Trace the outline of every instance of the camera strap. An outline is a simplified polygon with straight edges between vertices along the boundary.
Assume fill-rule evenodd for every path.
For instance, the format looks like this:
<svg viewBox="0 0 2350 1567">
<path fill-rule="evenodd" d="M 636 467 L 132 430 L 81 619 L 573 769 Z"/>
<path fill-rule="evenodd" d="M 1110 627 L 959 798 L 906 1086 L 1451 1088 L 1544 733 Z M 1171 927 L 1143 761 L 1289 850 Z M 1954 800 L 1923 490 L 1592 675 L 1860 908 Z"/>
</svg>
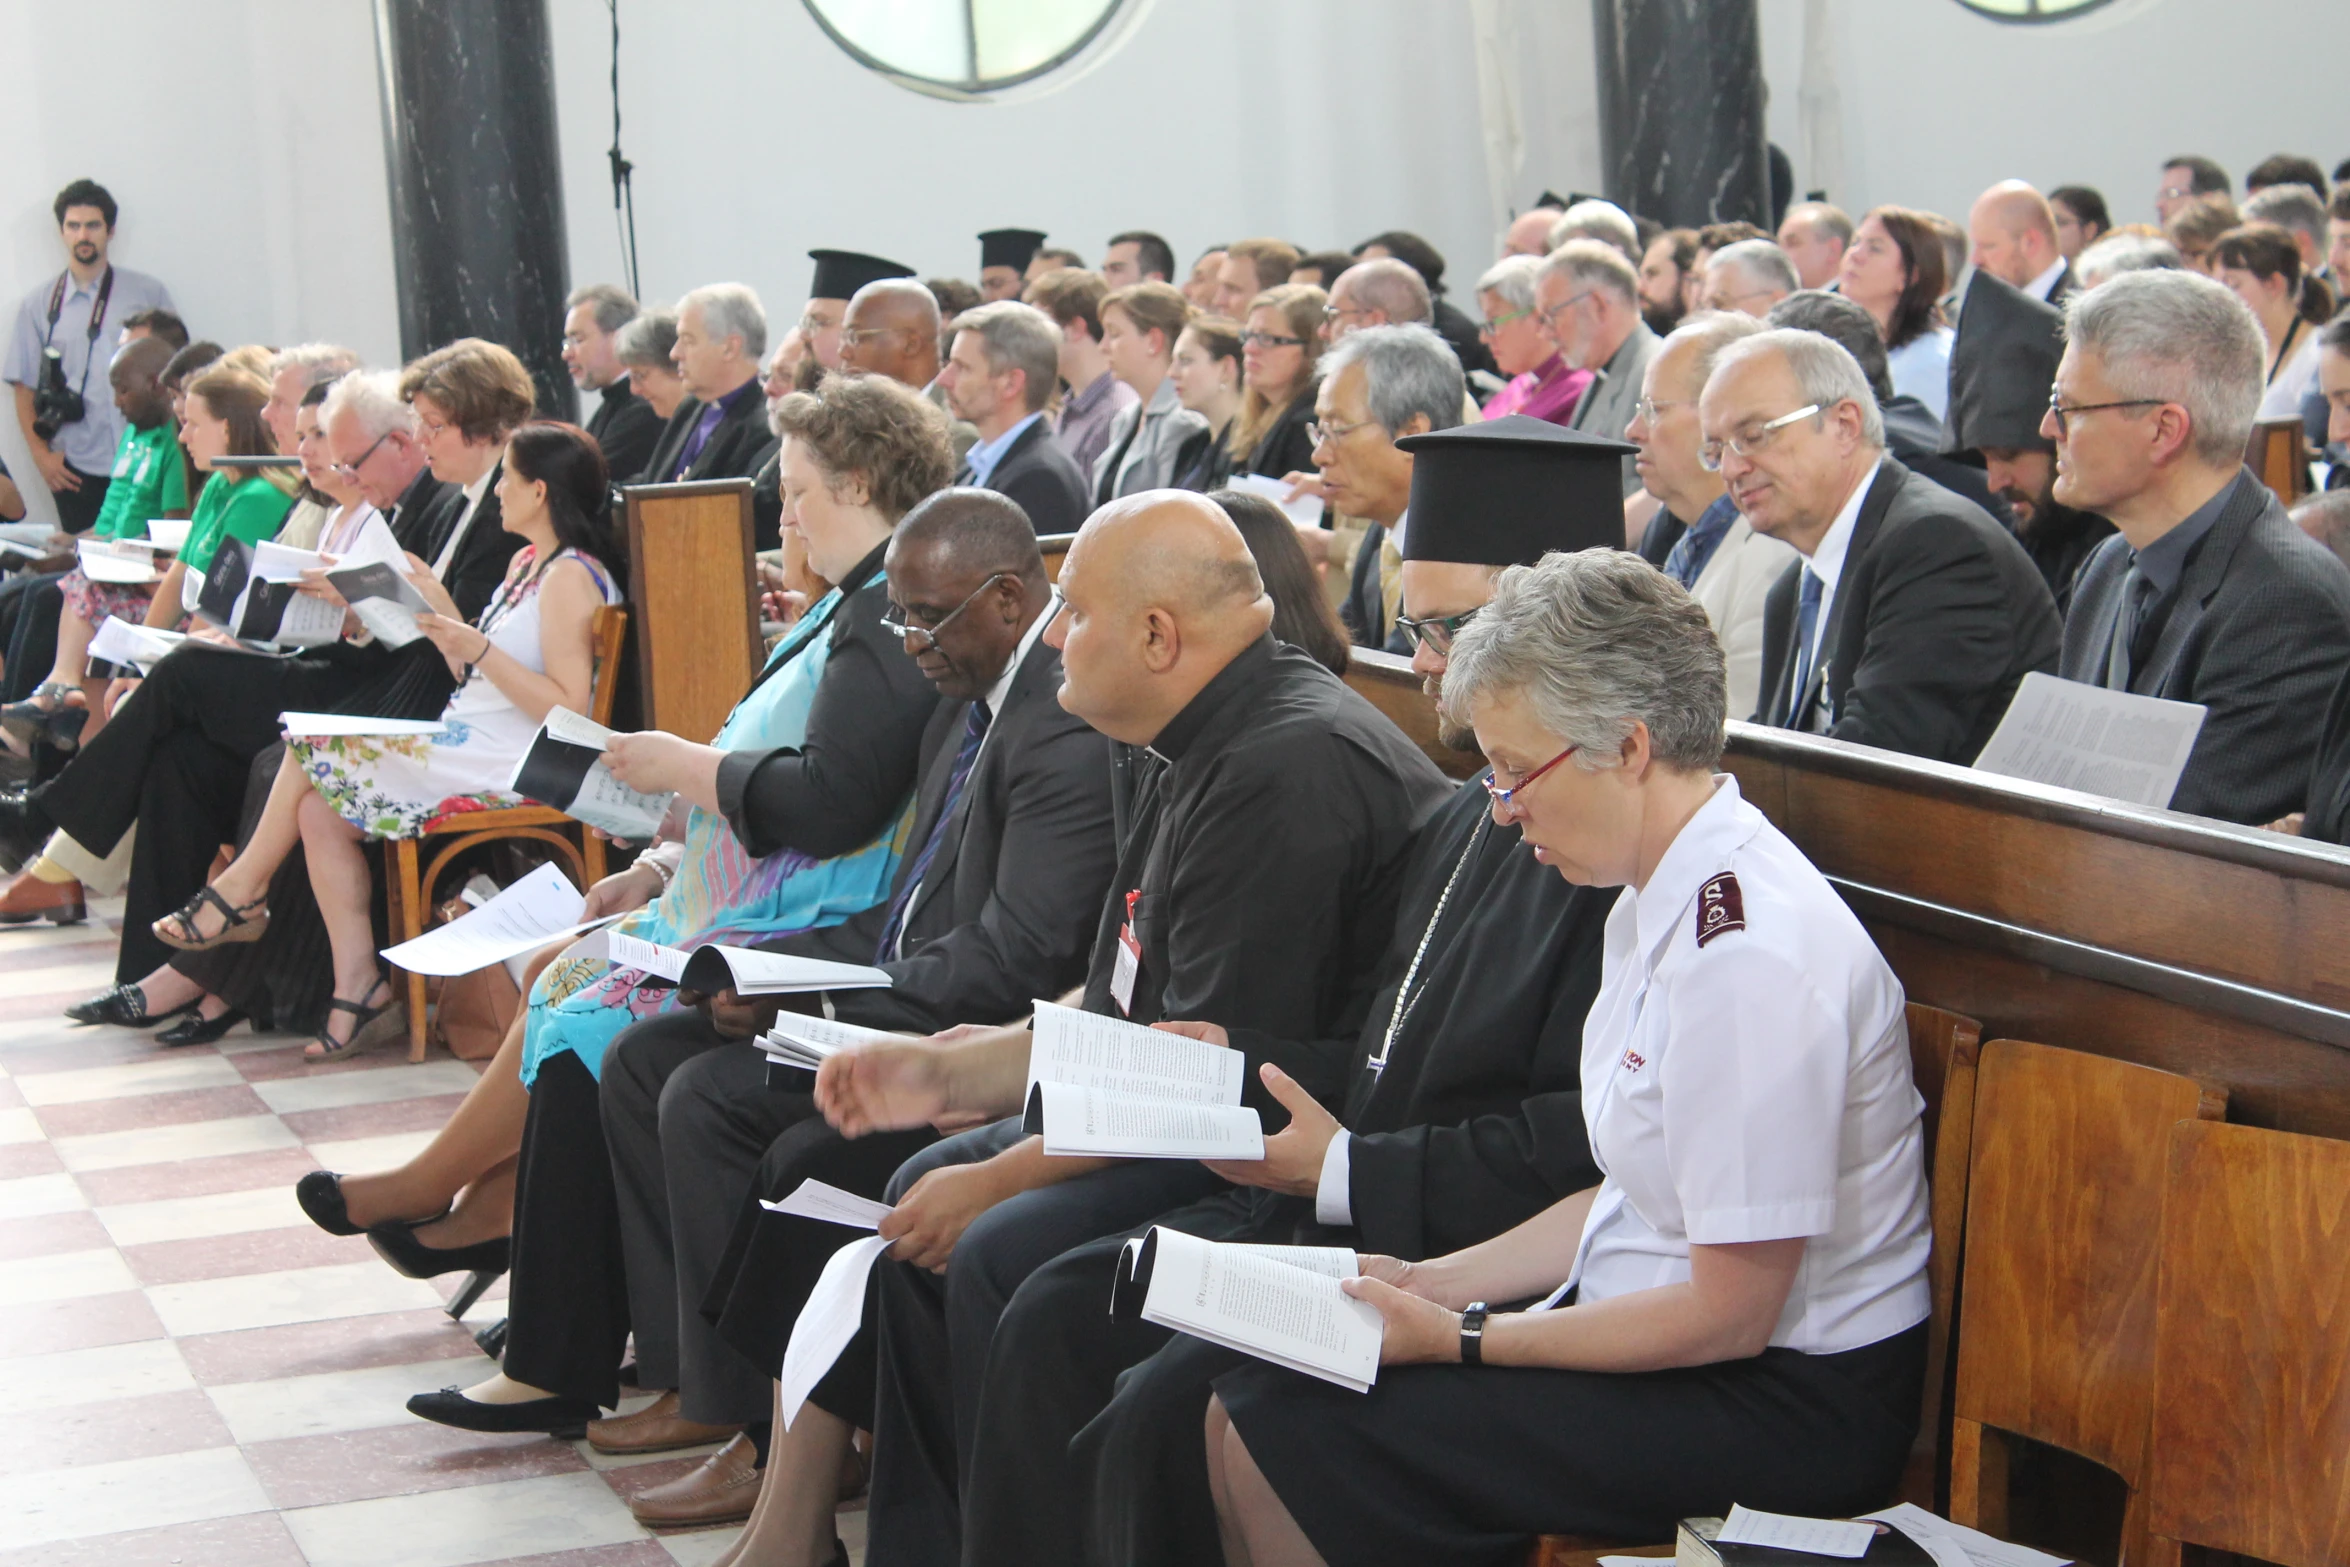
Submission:
<svg viewBox="0 0 2350 1567">
<path fill-rule="evenodd" d="M 109 305 L 113 280 L 113 270 L 109 262 L 103 274 L 87 327 L 84 365 L 77 387 L 77 395 L 85 395 L 90 365 Z M 53 288 L 47 314 L 44 348 L 51 346 L 71 278 L 71 271 L 63 270 Z"/>
</svg>

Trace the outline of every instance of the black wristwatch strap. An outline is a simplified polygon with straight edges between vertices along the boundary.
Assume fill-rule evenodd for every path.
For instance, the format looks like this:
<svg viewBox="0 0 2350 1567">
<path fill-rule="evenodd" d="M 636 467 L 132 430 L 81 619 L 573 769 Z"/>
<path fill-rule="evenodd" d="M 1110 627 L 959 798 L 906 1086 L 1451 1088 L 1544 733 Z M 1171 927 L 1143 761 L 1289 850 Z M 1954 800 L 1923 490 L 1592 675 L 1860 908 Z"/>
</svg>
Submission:
<svg viewBox="0 0 2350 1567">
<path fill-rule="evenodd" d="M 1463 1365 L 1482 1365 L 1482 1337 L 1488 1313 L 1487 1302 L 1473 1302 L 1462 1314 L 1460 1333 L 1460 1356 Z"/>
</svg>

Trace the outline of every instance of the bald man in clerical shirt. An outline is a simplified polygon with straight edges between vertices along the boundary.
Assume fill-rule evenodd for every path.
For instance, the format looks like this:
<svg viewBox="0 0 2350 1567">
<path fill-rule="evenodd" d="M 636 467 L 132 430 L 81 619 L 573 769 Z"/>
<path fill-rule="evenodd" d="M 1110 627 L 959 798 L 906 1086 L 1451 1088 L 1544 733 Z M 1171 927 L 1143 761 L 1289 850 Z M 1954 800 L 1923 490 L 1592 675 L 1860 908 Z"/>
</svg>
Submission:
<svg viewBox="0 0 2350 1567">
<path fill-rule="evenodd" d="M 1444 777 L 1394 725 L 1310 657 L 1269 637 L 1272 609 L 1239 531 L 1212 502 L 1182 491 L 1149 491 L 1113 502 L 1092 515 L 1073 543 L 1059 580 L 1065 605 L 1046 635 L 1063 655 L 1062 704 L 1111 738 L 1147 751 L 1078 1006 L 1138 1022 L 1210 1019 L 1251 1031 L 1246 1095 L 1272 1131 L 1287 1120 L 1256 1072 L 1268 1060 L 1319 1096 L 1342 1093 L 1351 1050 L 1278 1044 L 1353 1039 L 1375 990 L 1415 826 L 1450 793 Z M 1019 1121 L 1030 1036 L 1018 1028 L 844 1052 L 819 1073 L 818 1104 L 846 1135 L 974 1114 L 1008 1117 L 934 1145 L 899 1169 L 882 1234 L 897 1244 L 878 1266 L 879 1378 L 827 1377 L 809 1402 L 854 1423 L 868 1398 L 876 1438 L 871 1547 L 878 1561 L 956 1561 L 959 1481 L 988 1342 L 1007 1298 L 1032 1269 L 1078 1243 L 1121 1230 L 1222 1186 L 1196 1161 L 1047 1158 Z"/>
</svg>

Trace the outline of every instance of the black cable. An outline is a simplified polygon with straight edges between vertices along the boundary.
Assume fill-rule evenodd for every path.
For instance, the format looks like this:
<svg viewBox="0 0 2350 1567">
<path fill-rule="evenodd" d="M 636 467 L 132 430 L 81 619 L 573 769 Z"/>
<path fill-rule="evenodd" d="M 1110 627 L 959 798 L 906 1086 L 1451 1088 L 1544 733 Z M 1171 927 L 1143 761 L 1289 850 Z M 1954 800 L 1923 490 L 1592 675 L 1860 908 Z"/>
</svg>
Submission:
<svg viewBox="0 0 2350 1567">
<path fill-rule="evenodd" d="M 606 0 L 612 26 L 612 50 L 611 83 L 614 135 L 609 153 L 614 189 L 616 227 L 619 232 L 623 273 L 627 288 L 632 295 L 641 294 L 633 204 L 632 163 L 624 157 L 621 148 L 621 112 L 619 82 L 620 58 L 620 36 L 617 0 Z"/>
</svg>

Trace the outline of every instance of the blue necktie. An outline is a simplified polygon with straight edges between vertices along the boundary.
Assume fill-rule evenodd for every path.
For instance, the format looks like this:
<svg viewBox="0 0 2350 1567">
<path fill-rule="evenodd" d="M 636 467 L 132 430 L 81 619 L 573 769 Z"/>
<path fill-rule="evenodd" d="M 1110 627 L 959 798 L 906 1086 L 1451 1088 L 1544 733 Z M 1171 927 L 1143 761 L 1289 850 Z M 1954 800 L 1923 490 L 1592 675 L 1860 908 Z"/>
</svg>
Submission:
<svg viewBox="0 0 2350 1567">
<path fill-rule="evenodd" d="M 1692 570 L 1695 552 L 1693 546 L 1694 529 L 1684 531 L 1681 538 L 1674 543 L 1663 566 L 1664 572 L 1686 589 L 1693 589 L 1701 570 Z"/>
<path fill-rule="evenodd" d="M 1796 630 L 1797 645 L 1794 682 L 1787 707 L 1786 727 L 1803 728 L 1803 706 L 1814 664 L 1815 635 L 1824 588 L 1822 581 L 1807 565 L 1802 574 Z"/>
<path fill-rule="evenodd" d="M 960 797 L 967 782 L 992 718 L 985 703 L 976 701 L 970 705 L 964 735 L 952 763 L 949 779 L 932 829 L 919 851 L 900 893 L 894 903 L 879 943 L 875 963 L 894 960 L 912 903 L 922 887 L 933 862 L 945 842 Z"/>
</svg>

